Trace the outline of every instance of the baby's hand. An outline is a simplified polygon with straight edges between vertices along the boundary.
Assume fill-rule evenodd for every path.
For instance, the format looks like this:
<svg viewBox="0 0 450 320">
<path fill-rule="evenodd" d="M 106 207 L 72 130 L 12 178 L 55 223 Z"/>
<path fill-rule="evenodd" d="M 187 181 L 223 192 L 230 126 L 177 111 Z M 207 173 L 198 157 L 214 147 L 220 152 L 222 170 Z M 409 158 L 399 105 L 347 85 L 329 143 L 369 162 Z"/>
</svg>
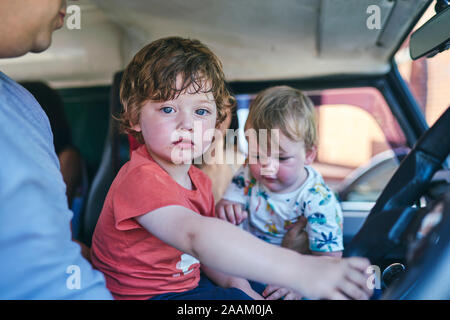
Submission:
<svg viewBox="0 0 450 320">
<path fill-rule="evenodd" d="M 299 300 L 303 297 L 298 293 L 289 289 L 273 285 L 268 285 L 263 292 L 262 295 L 266 300 L 276 300 L 280 299 L 287 300 Z"/>
<path fill-rule="evenodd" d="M 243 210 L 242 204 L 222 199 L 216 205 L 216 216 L 220 219 L 225 220 L 233 224 L 237 225 L 243 222 L 248 216 L 247 211 Z"/>
<path fill-rule="evenodd" d="M 354 299 L 358 299 L 365 300 L 370 298 L 373 292 L 367 285 L 369 274 L 365 273 L 371 262 L 364 258 L 354 258 L 339 259 L 328 257 L 314 257 L 304 255 L 305 263 L 302 269 L 303 276 L 302 291 L 307 298 L 316 299 L 320 298 L 341 300 Z"/>
<path fill-rule="evenodd" d="M 290 226 L 282 241 L 281 246 L 298 252 L 302 254 L 311 254 L 309 247 L 309 241 L 307 232 L 304 230 L 307 224 L 307 220 L 304 216 L 300 216 L 296 222 Z"/>
</svg>

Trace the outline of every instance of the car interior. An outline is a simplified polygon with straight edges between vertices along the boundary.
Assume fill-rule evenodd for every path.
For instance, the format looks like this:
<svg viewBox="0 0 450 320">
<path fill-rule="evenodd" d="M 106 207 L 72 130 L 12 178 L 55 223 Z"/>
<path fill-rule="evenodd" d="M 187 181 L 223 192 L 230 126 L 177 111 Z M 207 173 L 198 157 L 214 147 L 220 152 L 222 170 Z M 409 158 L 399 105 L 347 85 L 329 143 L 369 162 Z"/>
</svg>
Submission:
<svg viewBox="0 0 450 320">
<path fill-rule="evenodd" d="M 43 81 L 58 92 L 63 102 L 73 141 L 83 158 L 82 192 L 72 222 L 74 236 L 89 247 L 94 229 L 110 186 L 121 166 L 130 159 L 129 137 L 120 133 L 116 118 L 122 110 L 119 93 L 123 70 L 134 54 L 144 45 L 161 37 L 175 35 L 199 39 L 210 47 L 221 58 L 230 90 L 238 100 L 236 115 L 242 129 L 250 101 L 260 91 L 273 85 L 288 85 L 305 91 L 315 104 L 319 122 L 319 147 L 318 158 L 313 165 L 324 177 L 340 200 L 344 215 L 344 257 L 365 256 L 381 270 L 375 279 L 376 299 L 450 299 L 450 151 L 450 98 L 448 94 L 450 57 L 450 6 L 447 1 L 417 0 L 388 1 L 384 0 L 227 0 L 178 0 L 159 1 L 153 0 L 88 0 L 72 1 L 68 0 L 68 19 L 72 19 L 69 9 L 71 5 L 80 7 L 80 24 L 76 27 L 68 25 L 54 34 L 52 47 L 41 55 L 29 54 L 22 57 L 0 61 L 0 69 L 16 81 Z M 441 99 L 431 108 L 429 98 L 426 111 L 411 84 L 416 61 L 423 64 L 428 62 L 428 81 L 434 64 L 448 73 L 439 80 Z M 245 154 L 245 138 L 237 137 L 239 148 Z M 425 223 L 432 216 L 438 216 L 431 227 Z M 408 62 L 401 59 L 406 49 Z M 404 68 L 411 77 L 405 80 Z"/>
</svg>

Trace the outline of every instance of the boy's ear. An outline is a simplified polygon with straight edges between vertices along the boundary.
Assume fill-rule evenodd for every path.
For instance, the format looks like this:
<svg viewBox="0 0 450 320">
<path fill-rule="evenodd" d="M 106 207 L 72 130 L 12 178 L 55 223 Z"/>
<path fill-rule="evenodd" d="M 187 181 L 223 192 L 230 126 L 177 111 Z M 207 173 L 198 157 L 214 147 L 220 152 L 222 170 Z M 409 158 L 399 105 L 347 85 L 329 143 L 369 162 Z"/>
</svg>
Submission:
<svg viewBox="0 0 450 320">
<path fill-rule="evenodd" d="M 139 123 L 133 125 L 130 121 L 131 128 L 135 131 L 137 132 L 141 132 L 141 127 Z"/>
<path fill-rule="evenodd" d="M 312 164 L 317 154 L 317 148 L 318 147 L 314 146 L 313 147 L 306 151 L 305 158 L 305 164 L 308 165 Z"/>
</svg>

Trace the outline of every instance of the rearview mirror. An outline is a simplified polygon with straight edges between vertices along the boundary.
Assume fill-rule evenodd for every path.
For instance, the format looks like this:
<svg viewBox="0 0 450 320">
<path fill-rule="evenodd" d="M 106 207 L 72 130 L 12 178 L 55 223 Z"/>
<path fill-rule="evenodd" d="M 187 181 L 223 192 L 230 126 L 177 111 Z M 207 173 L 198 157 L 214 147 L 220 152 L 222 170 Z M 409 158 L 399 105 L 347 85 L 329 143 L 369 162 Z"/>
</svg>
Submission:
<svg viewBox="0 0 450 320">
<path fill-rule="evenodd" d="M 433 17 L 411 35 L 410 42 L 410 55 L 413 60 L 416 60 L 424 56 L 431 57 L 440 52 L 449 49 L 450 45 L 450 6 L 448 6 Z"/>
</svg>

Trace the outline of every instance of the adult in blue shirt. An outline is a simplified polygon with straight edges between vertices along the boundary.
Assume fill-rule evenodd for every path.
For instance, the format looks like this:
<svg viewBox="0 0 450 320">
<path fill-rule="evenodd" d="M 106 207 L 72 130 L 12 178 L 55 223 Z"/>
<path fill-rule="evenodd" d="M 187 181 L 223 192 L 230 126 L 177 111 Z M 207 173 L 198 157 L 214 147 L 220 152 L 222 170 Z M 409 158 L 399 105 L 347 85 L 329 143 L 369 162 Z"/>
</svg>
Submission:
<svg viewBox="0 0 450 320">
<path fill-rule="evenodd" d="M 80 254 L 80 247 L 71 240 L 70 222 L 72 214 L 68 207 L 64 184 L 54 147 L 52 134 L 48 119 L 41 107 L 29 92 L 0 71 L 0 299 L 111 299 L 111 295 L 105 286 L 103 275 L 94 269 L 90 265 Z M 28 52 L 42 52 L 50 46 L 52 32 L 63 26 L 66 4 L 66 0 L 1 0 L 0 5 L 0 58 L 18 57 Z"/>
</svg>

